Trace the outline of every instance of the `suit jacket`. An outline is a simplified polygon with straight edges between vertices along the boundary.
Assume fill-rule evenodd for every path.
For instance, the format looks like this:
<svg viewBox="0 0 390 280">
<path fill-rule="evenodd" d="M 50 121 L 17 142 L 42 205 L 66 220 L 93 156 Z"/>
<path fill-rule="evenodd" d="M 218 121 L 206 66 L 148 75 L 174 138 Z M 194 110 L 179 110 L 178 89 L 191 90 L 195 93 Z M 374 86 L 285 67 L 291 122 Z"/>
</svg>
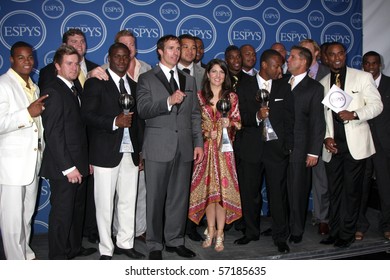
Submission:
<svg viewBox="0 0 390 280">
<path fill-rule="evenodd" d="M 44 135 L 46 143 L 46 147 L 44 151 L 40 175 L 49 179 L 62 180 L 67 180 L 67 178 L 62 172 L 74 166 L 78 169 L 81 174 L 85 177 L 89 174 L 88 161 L 88 149 L 86 129 L 85 125 L 81 117 L 79 99 L 74 95 L 72 91 L 60 78 L 56 77 L 47 87 L 42 93 L 42 95 L 49 94 L 49 97 L 45 101 L 45 109 L 42 114 L 42 118 L 45 129 Z"/>
<path fill-rule="evenodd" d="M 322 102 L 324 89 L 320 83 L 312 79 L 307 74 L 300 83 L 296 85 L 292 91 L 294 96 L 295 112 L 294 137 L 294 146 L 293 151 L 290 157 L 290 162 L 304 162 L 308 154 L 316 155 L 320 155 L 325 133 L 325 122 L 323 114 L 323 106 Z"/>
<path fill-rule="evenodd" d="M 239 105 L 241 117 L 241 121 L 243 126 L 241 138 L 241 147 L 239 155 L 241 159 L 249 162 L 256 163 L 260 161 L 263 153 L 263 148 L 265 144 L 262 138 L 263 122 L 257 125 L 256 115 L 261 106 L 255 99 L 256 93 L 259 88 L 256 76 L 249 76 L 238 88 L 237 92 L 239 99 Z M 274 156 L 279 156 L 275 160 L 286 157 L 293 148 L 293 132 L 294 118 L 293 97 L 288 83 L 281 80 L 273 80 L 270 94 L 269 109 L 269 120 L 279 139 L 266 142 L 268 148 L 272 149 Z"/>
<path fill-rule="evenodd" d="M 369 122 L 375 147 L 380 146 L 385 152 L 387 157 L 390 157 L 390 77 L 382 74 L 378 90 L 380 94 L 383 105 L 383 110 L 381 114 L 371 120 L 367 121 Z"/>
<path fill-rule="evenodd" d="M 180 106 L 173 106 L 170 112 L 168 109 L 167 100 L 172 92 L 170 88 L 169 82 L 159 66 L 156 67 L 147 72 L 140 75 L 137 87 L 137 106 L 140 117 L 145 120 L 145 129 L 143 149 L 143 157 L 148 160 L 159 162 L 166 162 L 171 161 L 174 157 L 179 147 L 183 161 L 188 162 L 193 160 L 193 155 L 194 147 L 203 147 L 203 140 L 201 128 L 201 117 L 200 110 L 195 88 L 195 78 L 178 69 L 180 84 L 180 88 L 186 95 Z"/>
<path fill-rule="evenodd" d="M 369 126 L 367 121 L 375 117 L 381 113 L 383 108 L 380 95 L 376 87 L 375 83 L 371 74 L 363 71 L 347 67 L 345 81 L 344 91 L 346 92 L 353 98 L 347 109 L 349 111 L 355 111 L 360 119 L 356 120 L 353 120 L 344 125 L 348 148 L 353 158 L 357 160 L 363 159 L 368 157 L 375 153 L 375 150 Z M 326 131 L 325 138 L 334 138 L 334 132 L 332 112 L 329 108 L 325 107 Z M 331 74 L 329 74 L 320 81 L 324 88 L 325 95 L 327 94 L 330 88 L 330 84 Z M 327 152 L 324 145 L 322 154 L 324 162 L 328 162 L 331 160 L 332 154 Z"/>
<path fill-rule="evenodd" d="M 109 81 L 100 80 L 96 78 L 91 78 L 87 80 L 84 86 L 84 91 L 82 97 L 82 115 L 88 127 L 89 149 L 90 164 L 98 166 L 112 168 L 118 166 L 124 153 L 120 153 L 120 148 L 123 136 L 124 128 L 120 128 L 113 130 L 114 119 L 124 110 L 120 107 L 119 101 L 120 93 L 118 88 L 108 71 L 106 71 L 109 76 Z M 133 112 L 132 125 L 129 130 L 134 151 L 132 154 L 133 164 L 139 165 L 139 153 L 141 152 L 143 128 L 142 122 L 138 117 L 136 105 L 130 110 Z M 137 84 L 126 75 L 126 77 L 130 86 L 131 94 L 134 98 Z"/>
<path fill-rule="evenodd" d="M 30 117 L 27 108 L 30 104 L 25 92 L 17 79 L 12 72 L 9 70 L 0 77 L 0 184 L 21 186 L 30 184 L 36 175 L 37 163 L 40 163 L 41 154 L 38 150 L 38 129 L 35 122 L 30 122 Z M 36 96 L 39 97 L 39 89 L 36 85 Z"/>
<path fill-rule="evenodd" d="M 54 63 L 50 63 L 40 70 L 39 74 L 38 85 L 42 91 L 54 80 L 55 80 L 57 76 L 56 69 Z M 86 59 L 85 60 L 86 66 L 88 72 L 97 67 L 98 67 L 98 65 Z M 77 78 L 74 82 L 74 84 L 78 91 L 81 93 L 83 89 Z"/>
<path fill-rule="evenodd" d="M 328 67 L 324 65 L 319 63 L 318 66 L 319 64 L 319 66 L 315 80 L 319 81 L 328 74 L 330 73 L 330 71 L 329 67 Z"/>
<path fill-rule="evenodd" d="M 205 69 L 194 63 L 193 62 L 193 67 L 194 75 L 196 82 L 197 90 L 201 90 L 202 88 L 202 83 L 204 75 Z"/>
</svg>

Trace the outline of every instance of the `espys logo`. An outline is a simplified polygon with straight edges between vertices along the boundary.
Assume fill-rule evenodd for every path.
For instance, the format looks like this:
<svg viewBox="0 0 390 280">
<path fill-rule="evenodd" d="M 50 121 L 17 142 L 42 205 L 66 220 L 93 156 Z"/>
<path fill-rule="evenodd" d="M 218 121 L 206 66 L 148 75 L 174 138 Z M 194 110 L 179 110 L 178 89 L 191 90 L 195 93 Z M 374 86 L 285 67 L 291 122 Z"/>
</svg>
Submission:
<svg viewBox="0 0 390 280">
<path fill-rule="evenodd" d="M 179 7 L 175 4 L 171 2 L 167 2 L 162 5 L 161 6 L 159 12 L 161 17 L 165 20 L 169 22 L 175 21 L 180 15 L 180 11 Z"/>
<path fill-rule="evenodd" d="M 362 57 L 361 55 L 358 55 L 354 56 L 351 60 L 351 65 L 353 68 L 361 70 L 362 68 Z"/>
<path fill-rule="evenodd" d="M 191 1 L 185 0 L 181 0 L 181 2 L 190 7 L 195 8 L 201 8 L 206 6 L 210 3 L 211 3 L 212 0 L 208 0 L 204 1 L 200 0 L 195 0 Z"/>
<path fill-rule="evenodd" d="M 81 4 L 85 4 L 90 3 L 96 0 L 72 0 L 72 2 L 73 2 Z"/>
<path fill-rule="evenodd" d="M 138 53 L 143 53 L 143 54 L 151 52 L 156 49 L 156 44 L 159 38 L 163 36 L 164 32 L 161 23 L 154 17 L 146 13 L 134 13 L 126 18 L 122 23 L 120 27 L 120 31 L 124 29 L 129 30 L 133 32 L 134 36 L 141 39 L 137 41 L 137 49 Z"/>
<path fill-rule="evenodd" d="M 263 18 L 264 22 L 265 22 L 269 25 L 275 25 L 279 22 L 280 18 L 280 14 L 278 10 L 275 8 L 271 7 L 266 9 L 265 9 L 263 13 Z"/>
<path fill-rule="evenodd" d="M 135 5 L 139 6 L 143 6 L 148 5 L 154 2 L 155 2 L 155 0 L 151 0 L 139 1 L 133 0 L 129 0 L 127 1 Z"/>
<path fill-rule="evenodd" d="M 95 51 L 101 47 L 105 41 L 107 34 L 107 30 L 105 25 L 103 21 L 99 17 L 92 13 L 87 11 L 78 11 L 80 12 L 75 12 L 67 16 L 61 25 L 61 34 L 65 33 L 68 29 L 75 28 L 80 29 L 85 35 L 88 45 L 88 52 L 92 52 Z"/>
<path fill-rule="evenodd" d="M 44 59 L 44 64 L 47 65 L 53 62 L 54 54 L 55 54 L 55 50 L 52 50 L 45 54 Z"/>
<path fill-rule="evenodd" d="M 350 0 L 321 0 L 322 4 L 322 5 L 325 9 L 327 11 L 331 14 L 335 16 L 338 16 L 343 15 L 349 11 L 354 1 Z"/>
<path fill-rule="evenodd" d="M 356 13 L 352 15 L 350 21 L 351 21 L 351 25 L 356 29 L 358 30 L 362 29 L 362 14 L 360 13 Z"/>
<path fill-rule="evenodd" d="M 228 6 L 224 5 L 219 5 L 215 7 L 213 11 L 213 16 L 216 21 L 220 23 L 226 23 L 230 21 L 232 17 L 232 12 L 230 8 Z"/>
<path fill-rule="evenodd" d="M 113 0 L 109 1 L 107 1 L 103 4 L 102 9 L 103 14 L 109 19 L 114 20 L 116 20 L 123 16 L 124 12 L 124 8 L 122 4 L 119 1 Z"/>
<path fill-rule="evenodd" d="M 313 10 L 313 11 L 309 13 L 308 17 L 308 21 L 311 26 L 317 28 L 322 26 L 325 20 L 323 13 L 318 10 Z"/>
<path fill-rule="evenodd" d="M 49 181 L 43 178 L 41 180 L 41 187 L 40 194 L 38 202 L 38 211 L 40 211 L 46 207 L 50 202 L 50 195 L 51 193 Z"/>
<path fill-rule="evenodd" d="M 216 59 L 219 59 L 224 60 L 225 59 L 224 54 L 224 52 L 220 52 L 214 55 L 215 60 Z"/>
<path fill-rule="evenodd" d="M 237 7 L 243 10 L 249 11 L 253 10 L 257 8 L 262 4 L 264 0 L 254 0 L 250 1 L 246 0 L 231 0 L 232 4 L 233 4 Z"/>
<path fill-rule="evenodd" d="M 47 0 L 43 2 L 42 7 L 42 11 L 48 18 L 52 19 L 56 19 L 60 17 L 64 14 L 65 10 L 64 4 L 60 1 L 58 0 Z"/>
<path fill-rule="evenodd" d="M 342 108 L 346 103 L 346 99 L 343 93 L 339 91 L 335 91 L 331 93 L 329 97 L 329 102 L 333 107 L 338 108 Z"/>
<path fill-rule="evenodd" d="M 290 49 L 290 47 L 294 45 L 299 45 L 300 40 L 311 38 L 311 33 L 308 27 L 302 22 L 298 20 L 293 19 L 289 20 L 288 20 L 281 24 L 277 30 L 276 35 L 276 42 L 281 42 L 285 44 L 286 49 Z"/>
<path fill-rule="evenodd" d="M 248 17 L 242 17 L 234 21 L 229 28 L 228 33 L 228 40 L 230 44 L 239 46 L 245 43 L 250 44 L 255 48 L 256 52 L 261 49 L 265 41 L 266 34 L 264 29 L 260 22 L 252 18 Z"/>
<path fill-rule="evenodd" d="M 343 44 L 347 50 L 347 54 L 352 48 L 354 43 L 354 36 L 351 30 L 348 26 L 343 23 L 339 22 L 334 22 L 329 24 L 324 27 L 321 33 L 321 43 L 330 42 L 334 41 L 335 42 L 339 42 Z"/>
<path fill-rule="evenodd" d="M 278 0 L 278 1 L 282 8 L 288 12 L 293 13 L 299 13 L 305 10 L 309 5 L 311 1 L 309 0 L 293 0 L 295 1 L 287 0 Z"/>
<path fill-rule="evenodd" d="M 193 36 L 196 36 L 202 39 L 205 47 L 205 53 L 212 48 L 216 42 L 217 36 L 216 28 L 210 20 L 203 16 L 199 15 L 192 15 L 186 17 L 180 21 L 176 29 L 176 35 L 178 36 L 182 34 L 189 34 Z"/>
<path fill-rule="evenodd" d="M 0 40 L 6 47 L 10 49 L 13 44 L 18 41 L 26 41 L 34 47 L 34 49 L 38 49 L 42 45 L 46 38 L 46 27 L 43 21 L 35 14 L 31 12 L 23 10 L 17 10 L 7 14 L 1 19 L 0 24 Z"/>
</svg>

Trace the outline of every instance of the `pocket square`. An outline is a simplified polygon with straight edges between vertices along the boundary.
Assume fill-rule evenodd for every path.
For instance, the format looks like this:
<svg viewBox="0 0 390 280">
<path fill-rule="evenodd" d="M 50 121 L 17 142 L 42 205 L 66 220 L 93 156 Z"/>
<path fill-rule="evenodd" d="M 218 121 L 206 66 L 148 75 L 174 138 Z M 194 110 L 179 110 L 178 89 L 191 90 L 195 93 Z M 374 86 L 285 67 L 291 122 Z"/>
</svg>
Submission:
<svg viewBox="0 0 390 280">
<path fill-rule="evenodd" d="M 275 102 L 282 101 L 285 99 L 275 99 Z"/>
<path fill-rule="evenodd" d="M 360 92 L 358 91 L 353 91 L 352 89 L 352 94 L 355 94 Z"/>
</svg>

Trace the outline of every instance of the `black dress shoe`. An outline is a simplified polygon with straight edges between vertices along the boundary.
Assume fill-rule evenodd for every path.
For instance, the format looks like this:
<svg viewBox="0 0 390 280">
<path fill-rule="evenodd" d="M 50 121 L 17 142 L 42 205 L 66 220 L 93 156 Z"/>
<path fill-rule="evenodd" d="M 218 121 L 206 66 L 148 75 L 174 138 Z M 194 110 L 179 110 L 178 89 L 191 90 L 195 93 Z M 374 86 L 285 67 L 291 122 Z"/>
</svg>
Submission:
<svg viewBox="0 0 390 280">
<path fill-rule="evenodd" d="M 79 251 L 76 255 L 69 257 L 69 259 L 72 259 L 76 257 L 85 257 L 93 254 L 98 251 L 97 250 L 96 248 L 87 248 L 81 247 Z"/>
<path fill-rule="evenodd" d="M 149 260 L 162 260 L 162 252 L 159 250 L 154 250 L 156 251 L 151 251 L 149 254 Z"/>
<path fill-rule="evenodd" d="M 289 253 L 290 249 L 286 242 L 282 241 L 275 241 L 274 243 L 277 247 L 279 252 L 282 253 Z"/>
<path fill-rule="evenodd" d="M 93 244 L 96 244 L 100 242 L 99 237 L 100 236 L 96 233 L 93 233 L 88 236 L 88 241 Z"/>
<path fill-rule="evenodd" d="M 269 228 L 265 230 L 260 233 L 261 236 L 272 236 L 272 228 Z"/>
<path fill-rule="evenodd" d="M 340 239 L 336 240 L 335 244 L 334 242 L 334 247 L 343 248 L 347 248 L 351 246 L 351 244 L 356 240 L 353 238 L 349 238 L 351 239 Z"/>
<path fill-rule="evenodd" d="M 328 236 L 328 237 L 321 240 L 320 243 L 321 244 L 326 245 L 330 245 L 335 243 L 336 242 L 336 238 L 332 236 Z"/>
<path fill-rule="evenodd" d="M 100 260 L 111 260 L 112 258 L 112 256 L 105 255 L 101 255 L 99 259 Z"/>
<path fill-rule="evenodd" d="M 196 229 L 193 230 L 187 233 L 188 236 L 191 240 L 196 241 L 204 241 L 204 239 L 196 230 Z"/>
<path fill-rule="evenodd" d="M 177 247 L 174 247 L 166 246 L 166 251 L 171 253 L 174 252 L 178 254 L 180 256 L 186 258 L 192 258 L 196 256 L 196 254 L 192 251 L 184 246 L 185 245 L 181 245 Z"/>
<path fill-rule="evenodd" d="M 135 259 L 142 259 L 146 256 L 141 253 L 137 252 L 134 248 L 128 249 L 124 249 L 117 246 L 115 246 L 114 253 L 119 255 L 124 254 L 130 258 Z"/>
<path fill-rule="evenodd" d="M 260 239 L 257 237 L 258 238 L 254 237 L 256 238 L 250 238 L 246 236 L 244 236 L 234 241 L 234 244 L 243 245 L 247 244 L 252 241 L 256 241 Z"/>
<path fill-rule="evenodd" d="M 298 244 L 299 243 L 302 241 L 302 235 L 298 236 L 292 235 L 290 235 L 289 240 L 290 243 Z"/>
</svg>

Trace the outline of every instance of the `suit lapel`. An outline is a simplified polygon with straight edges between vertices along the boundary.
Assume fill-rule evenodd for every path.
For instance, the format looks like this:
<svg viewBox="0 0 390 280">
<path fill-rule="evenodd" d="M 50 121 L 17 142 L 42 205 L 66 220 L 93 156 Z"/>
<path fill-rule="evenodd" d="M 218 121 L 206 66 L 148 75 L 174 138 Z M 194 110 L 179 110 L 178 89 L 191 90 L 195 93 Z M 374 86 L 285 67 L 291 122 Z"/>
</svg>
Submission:
<svg viewBox="0 0 390 280">
<path fill-rule="evenodd" d="M 73 92 L 64 82 L 64 81 L 57 77 L 57 81 L 61 87 L 62 87 L 66 95 L 70 95 L 69 96 L 77 105 L 77 107 L 80 107 L 79 98 L 73 94 Z M 77 87 L 76 89 L 78 90 Z M 80 93 L 79 94 L 80 96 Z"/>
<path fill-rule="evenodd" d="M 171 89 L 168 81 L 166 77 L 160 67 L 158 67 L 157 72 L 155 74 L 156 76 L 161 82 L 167 90 L 168 91 L 170 95 L 174 93 L 172 91 Z"/>
<path fill-rule="evenodd" d="M 179 70 L 178 73 L 180 86 L 180 90 L 183 92 L 185 92 L 186 78 Z"/>
</svg>

